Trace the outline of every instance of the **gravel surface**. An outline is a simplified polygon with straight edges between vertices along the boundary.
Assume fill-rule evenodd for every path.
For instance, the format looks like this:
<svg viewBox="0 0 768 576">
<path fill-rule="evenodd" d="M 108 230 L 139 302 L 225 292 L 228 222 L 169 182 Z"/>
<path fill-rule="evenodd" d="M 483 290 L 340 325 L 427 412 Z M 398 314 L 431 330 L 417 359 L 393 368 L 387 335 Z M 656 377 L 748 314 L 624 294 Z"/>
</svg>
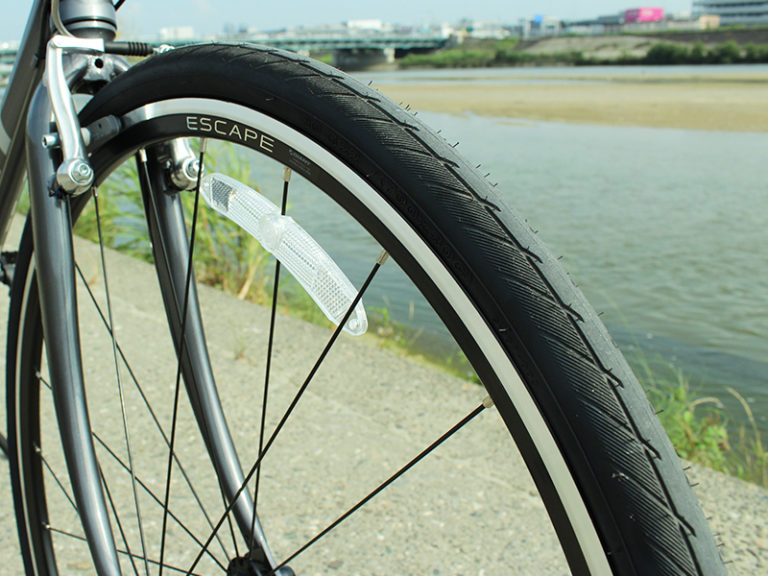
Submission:
<svg viewBox="0 0 768 576">
<path fill-rule="evenodd" d="M 266 461 L 260 508 L 267 532 L 280 535 L 270 540 L 278 557 L 284 557 L 413 455 L 483 400 L 478 388 L 376 346 L 375 340 L 343 337 L 296 410 L 306 426 L 288 425 Z M 312 555 L 293 564 L 299 574 L 509 574 L 567 574 L 537 494 L 516 453 L 507 446 L 493 410 L 470 425 L 423 464 L 420 475 L 405 478 L 315 549 Z M 264 373 L 260 355 L 266 340 L 266 331 L 255 328 L 268 317 L 266 310 L 205 289 L 208 338 L 223 343 L 212 350 L 213 360 L 238 358 L 216 374 L 234 388 L 234 396 L 222 397 L 227 413 L 233 416 L 235 441 L 247 453 L 255 452 L 254 423 L 249 386 Z M 720 542 L 732 575 L 768 574 L 768 492 L 730 477 L 694 466 L 689 473 Z M 149 393 L 163 398 L 169 386 L 152 386 L 168 377 L 170 349 L 146 334 L 164 330 L 156 299 L 141 297 L 137 302 L 114 298 L 119 333 L 127 355 L 139 354 L 148 362 L 141 375 Z M 275 386 L 269 410 L 271 427 L 291 400 L 295 387 L 285 384 L 303 380 L 328 331 L 286 317 L 281 319 L 272 374 Z M 0 481 L 0 573 L 21 574 L 9 481 Z M 113 254 L 110 261 L 110 285 L 122 287 L 129 296 L 148 290 L 146 266 Z M 136 458 L 163 467 L 162 442 L 152 441 L 152 428 L 137 424 L 131 429 L 137 441 Z M 183 418 L 179 436 L 187 470 L 193 476 L 205 467 L 202 451 L 190 439 L 193 423 Z M 93 391 L 92 419 L 119 420 L 107 406 L 112 400 L 101 389 Z M 69 573 L 88 573 L 87 557 L 80 552 L 68 557 L 63 570 Z M 416 535 L 439 533 L 446 544 L 417 548 Z M 97 265 L 91 253 L 80 260 L 86 274 L 98 286 Z M 253 320 L 245 332 L 233 331 L 232 326 L 245 317 Z M 115 489 L 118 501 L 130 500 L 130 491 Z M 8 479 L 8 462 L 0 457 L 0 474 Z M 470 519 L 482 528 L 468 532 L 464 520 Z M 84 329 L 85 338 L 98 332 L 97 323 Z M 445 558 L 452 558 L 449 571 L 437 570 Z M 461 497 L 467 497 L 469 507 L 458 510 Z M 95 352 L 109 359 L 109 348 Z M 182 501 L 177 506 L 184 514 L 186 504 Z M 496 552 L 488 555 L 489 542 Z M 135 335 L 136 349 L 129 347 Z M 207 488 L 216 497 L 216 487 Z"/>
</svg>

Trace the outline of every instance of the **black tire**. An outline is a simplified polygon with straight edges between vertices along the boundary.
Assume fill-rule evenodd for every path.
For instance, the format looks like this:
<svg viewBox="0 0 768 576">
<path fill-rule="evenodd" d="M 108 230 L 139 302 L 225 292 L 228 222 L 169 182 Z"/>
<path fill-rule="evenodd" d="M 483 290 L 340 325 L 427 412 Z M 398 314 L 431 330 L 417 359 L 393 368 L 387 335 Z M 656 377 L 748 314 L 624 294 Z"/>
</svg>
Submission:
<svg viewBox="0 0 768 576">
<path fill-rule="evenodd" d="M 522 219 L 499 196 L 446 142 L 384 96 L 329 67 L 292 54 L 256 46 L 207 45 L 174 50 L 140 63 L 97 94 L 80 115 L 84 126 L 109 115 L 129 120 L 121 134 L 92 151 L 92 162 L 100 179 L 139 148 L 171 137 L 216 137 L 259 150 L 259 137 L 268 154 L 279 152 L 279 160 L 320 187 L 349 212 L 382 244 L 432 304 L 471 362 L 517 444 L 541 494 L 573 573 L 654 574 L 725 574 L 715 543 L 676 455 L 633 374 L 589 305 Z M 34 282 L 30 282 L 31 235 L 26 233 L 14 279 L 8 339 L 8 399 L 13 488 L 27 570 L 53 574 L 53 546 L 42 525 L 48 521 L 43 484 L 46 470 L 37 455 L 39 420 L 37 369 L 42 343 Z M 338 161 L 338 166 L 321 166 L 303 150 L 295 156 L 282 137 L 233 113 L 234 109 L 257 112 L 285 132 L 312 143 Z M 337 172 L 347 170 L 378 196 L 375 200 L 341 185 Z M 255 141 L 247 141 L 242 131 L 251 125 Z M 205 102 L 218 104 L 205 113 Z"/>
</svg>

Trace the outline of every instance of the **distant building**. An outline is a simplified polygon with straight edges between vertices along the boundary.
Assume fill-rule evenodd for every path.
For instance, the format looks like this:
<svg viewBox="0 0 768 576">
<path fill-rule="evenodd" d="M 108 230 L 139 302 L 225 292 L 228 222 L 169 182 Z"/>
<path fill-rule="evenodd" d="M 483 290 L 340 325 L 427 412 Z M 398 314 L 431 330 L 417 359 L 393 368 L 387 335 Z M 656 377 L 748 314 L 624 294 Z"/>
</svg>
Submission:
<svg viewBox="0 0 768 576">
<path fill-rule="evenodd" d="M 736 25 L 768 25 L 768 0 L 693 0 L 693 7 L 694 17 L 704 15 L 714 15 L 719 16 L 721 26 Z"/>
<path fill-rule="evenodd" d="M 384 28 L 384 22 L 380 19 L 358 19 L 356 20 L 350 20 L 346 23 L 348 28 L 352 29 L 361 30 L 369 30 L 382 31 Z"/>
<path fill-rule="evenodd" d="M 620 13 L 600 16 L 594 19 L 567 22 L 563 24 L 564 32 L 571 34 L 575 34 L 598 35 L 619 33 L 623 30 L 625 22 L 625 12 Z"/>
<path fill-rule="evenodd" d="M 562 27 L 562 21 L 558 19 L 542 15 L 536 15 L 528 23 L 527 30 L 527 34 L 532 37 L 540 37 L 555 36 L 561 33 Z"/>
<path fill-rule="evenodd" d="M 720 27 L 720 16 L 708 14 L 693 17 L 689 14 L 670 18 L 665 21 L 665 28 L 669 30 L 688 30 L 692 31 L 703 30 L 710 30 Z"/>
<path fill-rule="evenodd" d="M 625 23 L 638 23 L 659 22 L 664 19 L 664 9 L 657 7 L 640 7 L 642 8 L 629 9 L 625 11 L 624 19 Z"/>
<path fill-rule="evenodd" d="M 693 16 L 689 13 L 666 13 L 662 8 L 648 7 L 627 10 L 616 14 L 600 16 L 592 20 L 571 21 L 563 23 L 563 31 L 568 34 L 595 35 L 670 30 L 704 30 L 716 28 L 721 24 L 719 16 L 710 14 Z M 767 4 L 768 0 L 764 0 Z"/>
<path fill-rule="evenodd" d="M 502 39 L 509 36 L 509 30 L 500 23 L 496 22 L 462 20 L 458 25 L 462 37 L 470 38 L 491 39 Z"/>
<path fill-rule="evenodd" d="M 187 41 L 195 39 L 195 31 L 193 27 L 189 26 L 184 26 L 182 27 L 172 27 L 161 28 L 160 33 L 160 41 Z"/>
</svg>

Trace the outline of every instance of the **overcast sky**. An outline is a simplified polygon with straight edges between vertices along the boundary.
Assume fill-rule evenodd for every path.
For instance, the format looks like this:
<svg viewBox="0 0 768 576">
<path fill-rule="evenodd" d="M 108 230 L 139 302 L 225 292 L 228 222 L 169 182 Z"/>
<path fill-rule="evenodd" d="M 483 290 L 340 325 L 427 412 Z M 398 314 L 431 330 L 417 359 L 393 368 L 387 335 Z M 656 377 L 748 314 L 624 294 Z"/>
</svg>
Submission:
<svg viewBox="0 0 768 576">
<path fill-rule="evenodd" d="M 515 23 L 521 18 L 541 14 L 564 19 L 586 18 L 646 5 L 660 6 L 671 12 L 686 12 L 691 10 L 691 0 L 662 0 L 658 2 L 633 2 L 629 0 L 512 0 L 336 0 L 275 0 L 268 2 L 261 0 L 127 0 L 121 11 L 120 24 L 124 37 L 154 37 L 162 26 L 192 26 L 198 34 L 220 33 L 227 24 L 238 26 L 243 24 L 265 30 L 287 27 L 333 24 L 353 19 L 378 18 L 388 22 L 417 25 L 444 22 L 452 23 L 464 18 Z M 18 40 L 21 36 L 32 0 L 3 0 L 0 9 L 0 41 Z"/>
</svg>

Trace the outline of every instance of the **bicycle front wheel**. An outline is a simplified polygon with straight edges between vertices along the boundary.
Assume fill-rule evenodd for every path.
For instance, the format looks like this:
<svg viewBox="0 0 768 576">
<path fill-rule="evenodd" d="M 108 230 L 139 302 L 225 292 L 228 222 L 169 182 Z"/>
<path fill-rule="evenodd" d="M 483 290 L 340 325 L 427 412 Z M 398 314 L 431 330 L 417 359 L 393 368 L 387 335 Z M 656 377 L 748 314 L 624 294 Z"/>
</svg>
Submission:
<svg viewBox="0 0 768 576">
<path fill-rule="evenodd" d="M 90 151 L 99 187 L 71 203 L 81 231 L 101 242 L 77 241 L 78 308 L 87 400 L 105 502 L 122 573 L 269 573 L 287 567 L 302 573 L 456 573 L 722 574 L 720 556 L 672 448 L 636 380 L 590 307 L 524 222 L 448 144 L 398 106 L 339 72 L 296 55 L 252 46 L 197 46 L 156 56 L 130 70 L 95 96 L 80 115 L 83 126 L 110 116 L 121 119 L 122 131 Z M 54 417 L 35 277 L 34 249 L 29 231 L 23 241 L 12 294 L 8 362 L 13 488 L 27 570 L 44 575 L 81 569 L 91 554 L 79 521 Z M 426 333 L 451 337 L 473 370 L 470 383 L 403 355 Z M 427 319 L 425 331 L 404 328 L 393 318 L 410 310 L 411 317 Z M 355 338 L 368 325 L 377 338 Z"/>
</svg>

